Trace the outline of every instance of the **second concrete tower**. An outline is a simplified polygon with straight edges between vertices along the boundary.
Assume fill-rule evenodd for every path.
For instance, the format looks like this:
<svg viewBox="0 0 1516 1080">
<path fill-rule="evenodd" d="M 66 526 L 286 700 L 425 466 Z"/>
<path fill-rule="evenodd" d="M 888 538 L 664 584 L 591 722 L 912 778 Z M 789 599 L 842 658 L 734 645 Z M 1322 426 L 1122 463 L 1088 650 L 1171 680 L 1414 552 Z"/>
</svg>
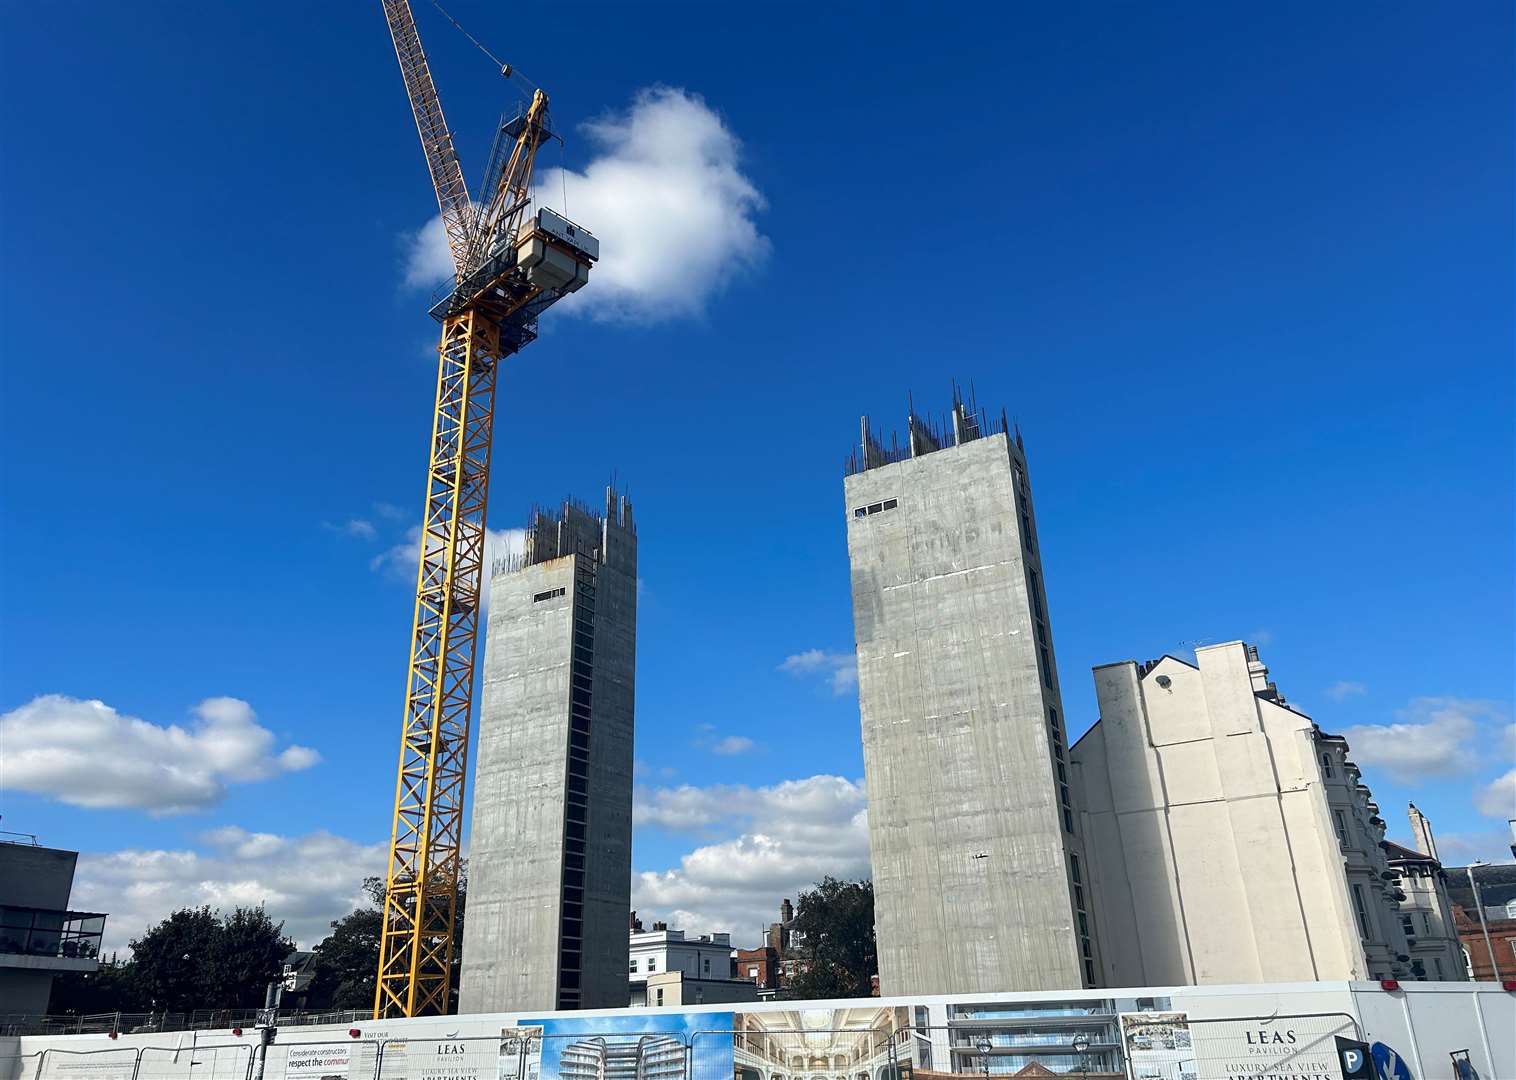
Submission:
<svg viewBox="0 0 1516 1080">
<path fill-rule="evenodd" d="M 911 411 L 906 446 L 884 447 L 871 433 L 866 419 L 844 487 L 882 994 L 967 993 L 1093 986 L 1098 969 L 1079 835 L 1069 793 L 1064 722 L 1024 451 L 1002 421 L 996 431 L 955 397 L 950 423 L 936 430 Z"/>
</svg>

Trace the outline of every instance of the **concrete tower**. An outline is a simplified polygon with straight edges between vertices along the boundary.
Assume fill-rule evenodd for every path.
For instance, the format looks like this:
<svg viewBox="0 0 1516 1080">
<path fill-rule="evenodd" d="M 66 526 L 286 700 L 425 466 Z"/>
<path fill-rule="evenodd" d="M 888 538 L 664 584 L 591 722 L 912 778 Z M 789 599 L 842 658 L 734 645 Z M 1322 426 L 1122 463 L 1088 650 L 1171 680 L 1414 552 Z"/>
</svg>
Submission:
<svg viewBox="0 0 1516 1080">
<path fill-rule="evenodd" d="M 628 998 L 626 917 L 630 902 L 637 545 L 630 502 L 608 490 L 604 517 L 569 501 L 558 512 L 535 511 L 526 532 L 524 554 L 496 562 L 491 583 L 478 754 L 475 779 L 460 1001 L 461 1012 L 518 1012 L 626 1006 Z"/>
<path fill-rule="evenodd" d="M 907 446 L 885 449 L 862 421 L 862 445 L 849 464 L 845 493 L 881 986 L 884 995 L 966 993 L 1093 986 L 1099 965 L 1083 881 L 1082 853 L 1068 788 L 1064 724 L 1028 476 L 1021 439 L 1009 436 L 1003 416 L 996 432 L 956 395 L 949 429 L 937 430 L 911 411 Z"/>
</svg>

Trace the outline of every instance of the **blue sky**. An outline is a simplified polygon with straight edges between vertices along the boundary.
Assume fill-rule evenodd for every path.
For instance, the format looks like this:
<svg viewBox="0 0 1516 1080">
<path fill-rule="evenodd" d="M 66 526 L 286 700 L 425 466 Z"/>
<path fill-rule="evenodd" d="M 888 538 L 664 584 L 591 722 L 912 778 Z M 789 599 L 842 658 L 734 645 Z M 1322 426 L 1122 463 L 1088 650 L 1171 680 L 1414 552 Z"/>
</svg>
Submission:
<svg viewBox="0 0 1516 1080">
<path fill-rule="evenodd" d="M 605 5 L 526 9 L 455 0 L 453 14 L 552 94 L 570 210 L 607 245 L 598 278 L 505 373 L 497 416 L 491 528 L 517 527 L 532 503 L 597 495 L 614 472 L 635 499 L 641 543 L 638 697 L 638 904 L 748 939 L 780 898 L 821 873 L 866 871 L 841 476 L 861 413 L 898 427 L 907 398 L 940 412 L 957 377 L 1021 423 L 1030 458 L 1057 654 L 1071 737 L 1095 720 L 1090 666 L 1242 637 L 1260 644 L 1283 692 L 1330 730 L 1347 730 L 1396 836 L 1412 796 L 1461 858 L 1498 855 L 1513 795 L 1512 78 L 1508 5 L 1008 5 L 1004 7 Z M 120 934 L 182 902 L 267 902 L 304 938 L 351 904 L 388 831 L 410 604 L 405 532 L 417 517 L 435 361 L 416 236 L 436 210 L 378 5 L 186 5 L 13 5 L 0 40 L 3 98 L 0 435 L 5 483 L 0 705 L 9 725 L 1 826 L 86 852 L 77 899 L 117 913 Z M 508 94 L 488 62 L 423 2 L 416 12 L 471 184 Z M 37 730 L 60 758 L 22 757 Z"/>
</svg>

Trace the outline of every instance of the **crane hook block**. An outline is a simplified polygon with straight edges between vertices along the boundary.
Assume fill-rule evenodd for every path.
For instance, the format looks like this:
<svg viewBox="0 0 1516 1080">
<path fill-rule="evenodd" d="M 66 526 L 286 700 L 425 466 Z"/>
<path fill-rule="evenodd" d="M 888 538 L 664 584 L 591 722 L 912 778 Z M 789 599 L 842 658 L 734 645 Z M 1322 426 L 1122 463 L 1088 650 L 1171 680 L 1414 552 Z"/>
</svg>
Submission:
<svg viewBox="0 0 1516 1080">
<path fill-rule="evenodd" d="M 513 73 L 513 68 L 509 63 L 501 65 L 501 73 L 503 77 L 509 79 Z"/>
</svg>

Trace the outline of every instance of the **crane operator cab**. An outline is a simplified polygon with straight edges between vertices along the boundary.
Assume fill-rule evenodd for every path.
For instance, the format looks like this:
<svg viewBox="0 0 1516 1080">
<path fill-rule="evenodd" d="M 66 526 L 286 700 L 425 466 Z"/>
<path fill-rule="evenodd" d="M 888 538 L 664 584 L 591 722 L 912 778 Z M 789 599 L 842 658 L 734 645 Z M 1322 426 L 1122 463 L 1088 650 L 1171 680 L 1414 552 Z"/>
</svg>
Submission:
<svg viewBox="0 0 1516 1080">
<path fill-rule="evenodd" d="M 528 282 L 544 291 L 565 294 L 575 292 L 587 282 L 591 264 L 599 258 L 598 241 L 594 235 L 549 208 L 541 207 L 518 228 L 516 243 L 516 265 L 525 275 Z"/>
</svg>

